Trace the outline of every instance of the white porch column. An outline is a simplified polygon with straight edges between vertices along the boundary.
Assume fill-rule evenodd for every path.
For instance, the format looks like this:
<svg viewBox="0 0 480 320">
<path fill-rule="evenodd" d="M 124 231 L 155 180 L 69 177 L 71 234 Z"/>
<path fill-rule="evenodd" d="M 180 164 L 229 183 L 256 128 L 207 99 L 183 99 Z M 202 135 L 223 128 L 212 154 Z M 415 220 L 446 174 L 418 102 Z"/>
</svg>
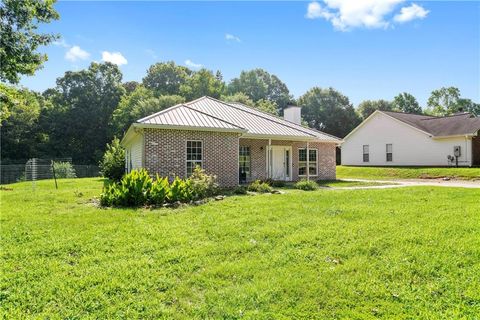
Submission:
<svg viewBox="0 0 480 320">
<path fill-rule="evenodd" d="M 309 181 L 310 176 L 309 171 L 309 143 L 307 140 L 306 149 L 306 153 L 307 159 L 306 157 L 307 162 L 306 163 L 307 169 L 306 173 L 307 177 L 307 181 Z"/>
<path fill-rule="evenodd" d="M 271 176 L 271 139 L 268 140 L 267 153 L 267 178 L 270 178 Z"/>
</svg>

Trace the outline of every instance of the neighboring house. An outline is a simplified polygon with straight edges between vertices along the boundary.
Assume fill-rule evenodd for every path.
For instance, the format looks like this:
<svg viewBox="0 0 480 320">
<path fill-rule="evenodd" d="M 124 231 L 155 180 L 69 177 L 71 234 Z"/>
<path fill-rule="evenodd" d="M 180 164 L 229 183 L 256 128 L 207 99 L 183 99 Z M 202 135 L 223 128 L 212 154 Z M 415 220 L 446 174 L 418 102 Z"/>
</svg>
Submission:
<svg viewBox="0 0 480 320">
<path fill-rule="evenodd" d="M 224 186 L 232 186 L 257 179 L 268 179 L 294 181 L 302 178 L 321 179 L 336 179 L 335 148 L 342 140 L 330 135 L 301 126 L 300 107 L 292 106 L 285 109 L 285 120 L 238 103 L 226 103 L 210 97 L 203 97 L 194 101 L 174 106 L 139 120 L 131 125 L 121 142 L 126 149 L 126 171 L 139 168 L 145 168 L 152 174 L 171 177 L 189 177 L 196 166 L 201 166 L 207 173 L 216 175 L 220 184 Z"/>
<path fill-rule="evenodd" d="M 463 113 L 445 117 L 439 117 L 382 111 L 376 111 L 345 137 L 341 147 L 341 159 L 342 165 L 368 166 L 465 166 L 480 165 L 480 118 L 474 117 L 467 113 Z"/>
</svg>

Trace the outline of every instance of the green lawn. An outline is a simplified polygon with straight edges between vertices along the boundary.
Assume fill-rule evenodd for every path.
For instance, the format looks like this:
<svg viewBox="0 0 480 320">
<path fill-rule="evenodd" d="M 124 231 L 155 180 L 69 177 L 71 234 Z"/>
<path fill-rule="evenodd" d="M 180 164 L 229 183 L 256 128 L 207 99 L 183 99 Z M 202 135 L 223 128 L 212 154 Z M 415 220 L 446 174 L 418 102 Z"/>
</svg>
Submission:
<svg viewBox="0 0 480 320">
<path fill-rule="evenodd" d="M 480 180 L 480 168 L 443 168 L 421 167 L 361 167 L 341 166 L 337 166 L 337 178 L 340 179 L 352 178 L 363 179 L 378 179 L 382 180 L 395 179 L 427 179 L 448 177 L 453 179 L 468 180 Z"/>
<path fill-rule="evenodd" d="M 321 190 L 310 192 L 287 190 L 282 194 L 229 197 L 200 206 L 177 209 L 99 209 L 90 204 L 89 199 L 99 194 L 103 185 L 100 179 L 59 180 L 59 191 L 55 190 L 52 181 L 39 181 L 34 191 L 30 182 L 6 186 L 14 190 L 1 190 L 1 244 L 0 307 L 1 317 L 7 319 L 41 318 L 66 319 L 144 318 L 193 319 L 239 319 L 343 318 L 354 319 L 475 319 L 480 313 L 480 189 L 422 187 L 374 190 Z"/>
<path fill-rule="evenodd" d="M 392 183 L 386 183 L 371 181 L 373 182 L 365 181 L 357 181 L 335 180 L 325 180 L 323 181 L 321 180 L 316 182 L 323 187 L 339 188 L 352 187 L 368 187 L 375 186 L 392 185 Z"/>
</svg>

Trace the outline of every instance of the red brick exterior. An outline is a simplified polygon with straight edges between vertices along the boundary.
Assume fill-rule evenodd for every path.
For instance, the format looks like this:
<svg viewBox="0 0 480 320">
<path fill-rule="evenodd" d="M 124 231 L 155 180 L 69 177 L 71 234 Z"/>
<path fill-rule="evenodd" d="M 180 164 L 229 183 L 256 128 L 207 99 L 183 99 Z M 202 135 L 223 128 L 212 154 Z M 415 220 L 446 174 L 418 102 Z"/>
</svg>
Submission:
<svg viewBox="0 0 480 320">
<path fill-rule="evenodd" d="M 225 186 L 234 186 L 238 185 L 239 178 L 238 165 L 238 149 L 239 133 L 231 133 L 199 131 L 161 129 L 145 129 L 144 133 L 145 139 L 145 151 L 144 166 L 150 173 L 155 174 L 157 173 L 161 176 L 167 176 L 171 178 L 177 176 L 184 178 L 186 177 L 186 140 L 199 140 L 203 141 L 203 167 L 207 173 L 216 175 L 220 185 Z"/>
<path fill-rule="evenodd" d="M 248 180 L 267 179 L 266 152 L 269 140 L 263 139 L 242 139 L 238 133 L 231 133 L 164 129 L 144 129 L 144 141 L 145 145 L 144 166 L 150 173 L 162 176 L 167 176 L 171 178 L 177 176 L 186 178 L 186 140 L 203 140 L 203 168 L 210 174 L 216 175 L 220 186 L 237 186 L 239 179 L 239 146 L 249 146 L 251 154 L 251 167 L 252 175 Z M 336 179 L 335 144 L 331 143 L 310 142 L 309 149 L 318 149 L 317 176 L 311 176 L 311 179 Z M 292 146 L 292 177 L 294 181 L 299 180 L 298 171 L 298 149 L 306 147 L 306 142 L 300 142 L 276 140 L 272 140 L 272 145 L 287 146 Z"/>
<path fill-rule="evenodd" d="M 317 162 L 317 176 L 311 176 L 310 179 L 327 180 L 332 180 L 336 179 L 336 146 L 332 143 L 310 142 L 308 147 L 311 149 L 318 149 L 317 153 L 318 157 Z M 262 179 L 267 179 L 267 168 L 266 151 L 268 144 L 268 139 L 246 139 L 240 138 L 240 146 L 249 146 L 251 154 L 251 169 L 252 173 L 249 180 Z M 285 141 L 279 140 L 272 140 L 270 145 L 285 146 L 292 146 L 292 180 L 296 181 L 302 178 L 298 176 L 298 150 L 302 148 L 306 148 L 306 142 Z"/>
</svg>

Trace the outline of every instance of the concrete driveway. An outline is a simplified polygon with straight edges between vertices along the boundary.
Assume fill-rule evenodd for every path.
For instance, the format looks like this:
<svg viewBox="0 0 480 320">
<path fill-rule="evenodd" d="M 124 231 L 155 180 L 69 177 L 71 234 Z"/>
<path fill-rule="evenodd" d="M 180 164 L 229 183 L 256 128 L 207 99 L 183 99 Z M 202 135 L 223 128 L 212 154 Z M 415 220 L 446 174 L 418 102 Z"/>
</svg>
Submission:
<svg viewBox="0 0 480 320">
<path fill-rule="evenodd" d="M 346 187 L 340 189 L 378 189 L 393 188 L 413 186 L 431 186 L 450 187 L 473 188 L 480 188 L 480 181 L 451 180 L 433 179 L 428 179 L 394 180 L 377 180 L 355 179 L 342 179 L 340 180 L 349 181 L 374 182 L 383 183 L 392 183 L 392 185 L 388 185 L 357 187 Z"/>
</svg>

